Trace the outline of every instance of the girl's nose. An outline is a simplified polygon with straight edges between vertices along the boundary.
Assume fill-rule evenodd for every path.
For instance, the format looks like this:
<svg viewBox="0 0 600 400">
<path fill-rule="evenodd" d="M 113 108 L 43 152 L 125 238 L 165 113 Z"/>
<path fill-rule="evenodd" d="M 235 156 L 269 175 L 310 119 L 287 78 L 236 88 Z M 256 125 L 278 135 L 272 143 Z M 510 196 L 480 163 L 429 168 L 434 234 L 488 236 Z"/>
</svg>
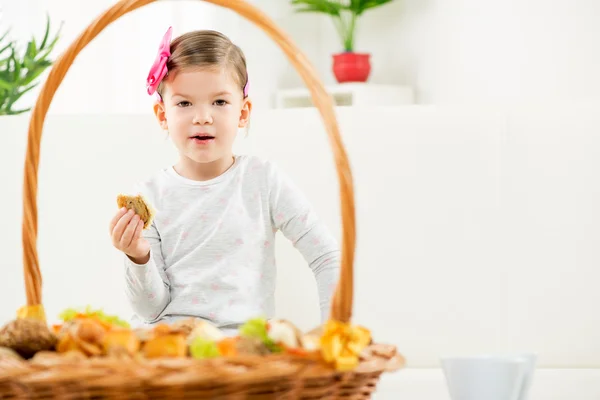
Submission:
<svg viewBox="0 0 600 400">
<path fill-rule="evenodd" d="M 198 107 L 196 110 L 194 117 L 193 123 L 202 125 L 207 124 L 211 124 L 212 122 L 212 116 L 208 107 Z"/>
</svg>

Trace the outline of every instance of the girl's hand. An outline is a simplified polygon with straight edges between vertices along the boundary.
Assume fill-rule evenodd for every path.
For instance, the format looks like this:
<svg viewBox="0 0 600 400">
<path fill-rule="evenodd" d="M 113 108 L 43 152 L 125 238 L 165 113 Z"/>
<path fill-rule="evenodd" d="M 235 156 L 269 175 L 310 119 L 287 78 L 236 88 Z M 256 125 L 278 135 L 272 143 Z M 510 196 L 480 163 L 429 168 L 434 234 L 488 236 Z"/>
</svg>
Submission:
<svg viewBox="0 0 600 400">
<path fill-rule="evenodd" d="M 132 261 L 138 264 L 144 264 L 149 261 L 150 253 L 150 244 L 142 235 L 144 223 L 140 218 L 133 210 L 128 210 L 122 207 L 111 220 L 109 228 L 114 247 L 126 254 Z"/>
</svg>

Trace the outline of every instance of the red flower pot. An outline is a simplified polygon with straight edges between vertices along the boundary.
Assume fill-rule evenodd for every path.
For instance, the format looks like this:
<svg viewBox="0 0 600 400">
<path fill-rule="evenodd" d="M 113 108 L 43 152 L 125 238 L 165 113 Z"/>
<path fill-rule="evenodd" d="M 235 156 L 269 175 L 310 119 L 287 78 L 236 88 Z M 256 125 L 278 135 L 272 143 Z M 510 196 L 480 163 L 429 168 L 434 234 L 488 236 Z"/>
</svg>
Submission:
<svg viewBox="0 0 600 400">
<path fill-rule="evenodd" d="M 336 78 L 339 83 L 348 82 L 366 82 L 370 74 L 371 69 L 370 60 L 370 54 L 347 52 L 333 55 L 333 71 Z"/>
</svg>

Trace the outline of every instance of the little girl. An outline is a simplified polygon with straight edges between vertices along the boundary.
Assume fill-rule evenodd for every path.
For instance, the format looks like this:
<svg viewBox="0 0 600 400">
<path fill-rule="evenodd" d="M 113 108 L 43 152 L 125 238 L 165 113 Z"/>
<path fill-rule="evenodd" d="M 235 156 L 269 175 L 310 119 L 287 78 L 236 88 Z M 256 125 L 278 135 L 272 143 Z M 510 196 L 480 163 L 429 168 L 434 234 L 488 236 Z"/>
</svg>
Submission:
<svg viewBox="0 0 600 400">
<path fill-rule="evenodd" d="M 168 132 L 179 153 L 179 162 L 160 171 L 136 189 L 155 207 L 156 214 L 152 224 L 145 231 L 139 216 L 125 209 L 120 209 L 109 224 L 113 245 L 125 254 L 126 293 L 138 321 L 146 324 L 173 321 L 180 318 L 197 317 L 210 321 L 225 331 L 234 330 L 252 317 L 273 317 L 276 270 L 274 239 L 278 229 L 299 250 L 313 272 L 317 282 L 322 322 L 328 317 L 331 299 L 339 274 L 340 251 L 338 245 L 323 223 L 319 220 L 304 196 L 274 163 L 251 156 L 234 154 L 232 149 L 238 130 L 248 125 L 252 107 L 245 56 L 226 36 L 214 31 L 193 31 L 171 41 L 170 27 L 160 46 L 158 55 L 148 77 L 148 94 L 157 96 L 154 111 L 160 126 Z"/>
</svg>

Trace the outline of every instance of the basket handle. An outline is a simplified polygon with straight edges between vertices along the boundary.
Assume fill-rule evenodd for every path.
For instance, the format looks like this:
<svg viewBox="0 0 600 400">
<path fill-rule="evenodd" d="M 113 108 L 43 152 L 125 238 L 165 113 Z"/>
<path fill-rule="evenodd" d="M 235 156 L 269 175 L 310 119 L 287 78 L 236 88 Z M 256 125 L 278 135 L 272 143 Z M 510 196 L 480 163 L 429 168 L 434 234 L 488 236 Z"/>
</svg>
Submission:
<svg viewBox="0 0 600 400">
<path fill-rule="evenodd" d="M 245 0 L 203 0 L 210 3 L 230 9 L 257 25 L 272 39 L 276 42 L 294 66 L 310 91 L 314 105 L 318 108 L 326 129 L 333 152 L 339 183 L 342 223 L 342 246 L 340 279 L 332 301 L 330 318 L 343 322 L 349 322 L 351 318 L 353 297 L 353 267 L 355 244 L 355 209 L 352 176 L 347 155 L 340 136 L 332 101 L 307 58 L 285 33 L 265 14 Z M 47 112 L 54 95 L 77 55 L 89 43 L 108 25 L 124 15 L 157 0 L 121 0 L 93 21 L 56 61 L 38 97 L 30 120 L 25 165 L 23 203 L 24 209 L 22 225 L 23 259 L 27 307 L 42 307 L 42 276 L 40 272 L 37 248 L 38 221 L 37 204 L 38 171 L 42 130 Z"/>
</svg>

